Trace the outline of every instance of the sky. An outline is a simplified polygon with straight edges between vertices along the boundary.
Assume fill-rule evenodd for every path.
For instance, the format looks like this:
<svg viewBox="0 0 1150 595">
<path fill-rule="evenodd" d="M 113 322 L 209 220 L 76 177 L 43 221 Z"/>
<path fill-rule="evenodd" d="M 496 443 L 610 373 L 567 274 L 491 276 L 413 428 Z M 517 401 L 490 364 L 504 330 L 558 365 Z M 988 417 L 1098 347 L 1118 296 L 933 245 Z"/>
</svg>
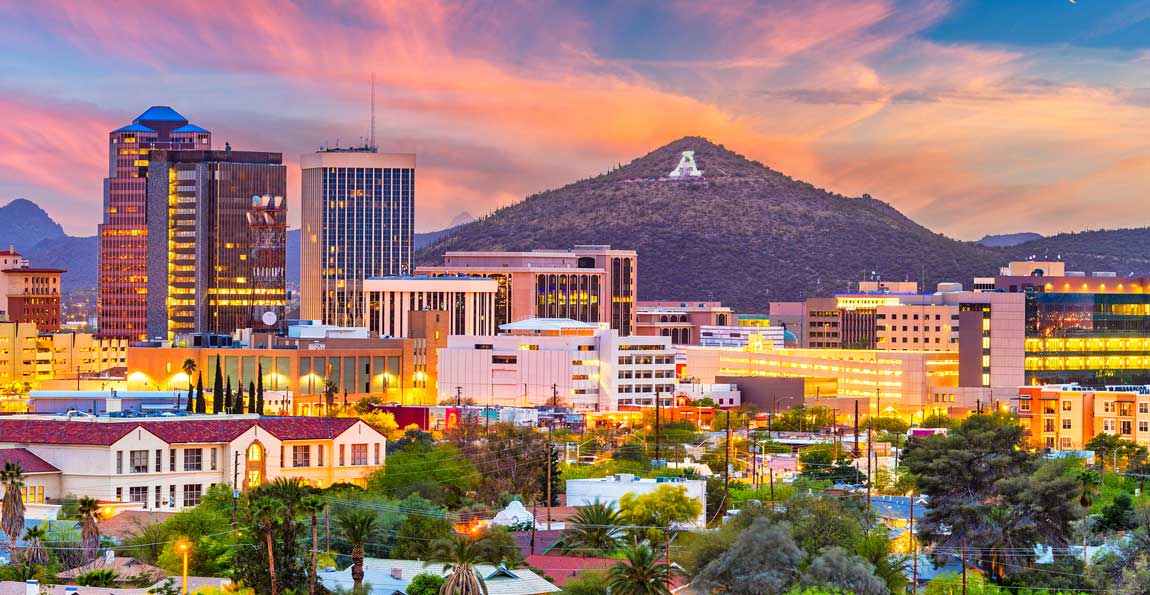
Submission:
<svg viewBox="0 0 1150 595">
<path fill-rule="evenodd" d="M 289 200 L 298 222 L 299 155 L 325 145 L 358 143 L 370 130 L 370 76 L 376 77 L 376 137 L 382 151 L 417 152 L 417 230 L 439 229 L 463 212 L 478 216 L 546 189 L 597 174 L 687 135 L 702 135 L 787 174 L 850 197 L 869 193 L 937 232 L 962 239 L 1022 230 L 1043 233 L 1150 225 L 1150 0 L 823 0 L 496 1 L 468 3 L 396 1 L 277 2 L 268 0 L 116 1 L 0 0 L 0 204 L 21 196 L 38 202 L 73 235 L 93 235 L 101 217 L 102 183 L 108 168 L 108 132 L 129 122 L 150 105 L 168 105 L 238 149 L 283 152 L 289 168 Z"/>
</svg>

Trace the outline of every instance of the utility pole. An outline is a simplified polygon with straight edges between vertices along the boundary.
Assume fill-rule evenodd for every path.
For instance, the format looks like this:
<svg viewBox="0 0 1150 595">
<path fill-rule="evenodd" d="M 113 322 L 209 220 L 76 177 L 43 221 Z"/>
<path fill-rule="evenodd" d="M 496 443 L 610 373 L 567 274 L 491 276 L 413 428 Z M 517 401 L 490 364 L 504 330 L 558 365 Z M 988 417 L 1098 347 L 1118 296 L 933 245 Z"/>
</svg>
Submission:
<svg viewBox="0 0 1150 595">
<path fill-rule="evenodd" d="M 457 408 L 461 406 L 461 399 L 462 399 L 461 395 L 462 387 L 457 385 L 456 390 L 456 402 Z"/>
<path fill-rule="evenodd" d="M 552 388 L 553 393 L 552 404 L 553 409 L 558 407 L 558 395 L 557 384 L 553 384 Z"/>
<path fill-rule="evenodd" d="M 656 391 L 655 396 L 655 456 L 656 466 L 661 459 L 660 442 L 660 422 L 661 400 L 659 395 Z"/>
<path fill-rule="evenodd" d="M 240 452 L 236 451 L 234 454 L 233 473 L 233 496 L 232 519 L 233 528 L 237 523 L 238 497 L 239 493 L 238 475 L 239 467 Z"/>
<path fill-rule="evenodd" d="M 854 400 L 854 433 L 853 456 L 856 459 L 861 453 L 859 443 L 859 403 L 857 399 Z"/>
<path fill-rule="evenodd" d="M 962 561 L 962 595 L 967 595 L 967 573 L 966 550 L 966 542 L 964 538 L 962 545 L 961 551 Z"/>
<path fill-rule="evenodd" d="M 724 500 L 725 502 L 729 498 L 730 462 L 731 434 L 730 411 L 726 411 L 726 442 L 724 454 L 724 489 L 725 493 Z"/>
<path fill-rule="evenodd" d="M 769 469 L 770 485 L 770 497 L 772 504 L 772 509 L 774 508 L 773 504 L 775 500 L 775 496 L 774 485 L 775 485 L 774 478 L 773 467 Z"/>
<path fill-rule="evenodd" d="M 872 415 L 869 420 L 867 451 L 867 509 L 868 515 L 871 511 L 871 503 L 873 468 L 872 457 L 873 453 L 873 431 L 874 419 Z"/>
<path fill-rule="evenodd" d="M 554 453 L 552 439 L 552 435 L 553 421 L 548 426 L 548 447 L 547 466 L 546 489 L 547 525 L 547 530 L 551 530 L 552 526 L 552 518 L 551 514 L 552 500 L 552 462 Z"/>
<path fill-rule="evenodd" d="M 915 497 L 912 490 L 910 497 L 910 516 L 908 530 L 909 529 L 912 548 L 913 563 L 912 580 L 913 595 L 917 595 L 918 561 L 918 554 L 917 541 L 914 528 L 914 515 Z"/>
</svg>

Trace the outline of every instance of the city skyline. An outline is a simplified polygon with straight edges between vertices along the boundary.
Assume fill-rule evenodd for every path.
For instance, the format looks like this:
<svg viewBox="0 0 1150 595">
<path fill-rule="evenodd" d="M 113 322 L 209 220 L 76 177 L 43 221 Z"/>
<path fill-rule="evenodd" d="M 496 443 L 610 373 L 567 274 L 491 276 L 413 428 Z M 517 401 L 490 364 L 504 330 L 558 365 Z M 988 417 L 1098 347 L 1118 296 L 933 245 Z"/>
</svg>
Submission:
<svg viewBox="0 0 1150 595">
<path fill-rule="evenodd" d="M 215 143 L 283 153 L 289 170 L 290 225 L 298 226 L 299 156 L 326 144 L 354 145 L 369 134 L 369 77 L 375 72 L 379 150 L 421 155 L 419 231 L 440 228 L 464 210 L 477 216 L 536 192 L 604 171 L 684 135 L 701 134 L 796 178 L 849 195 L 870 193 L 934 230 L 966 240 L 997 232 L 1052 232 L 1145 224 L 1131 216 L 1150 166 L 1148 77 L 1150 2 L 907 2 L 871 0 L 854 3 L 782 2 L 724 4 L 721 8 L 685 3 L 616 6 L 610 18 L 585 5 L 537 5 L 532 7 L 447 5 L 306 7 L 253 2 L 222 12 L 209 3 L 182 5 L 143 4 L 114 15 L 91 5 L 13 5 L 3 9 L 0 112 L 11 125 L 0 136 L 0 203 L 23 197 L 44 205 L 73 235 L 95 234 L 106 134 L 150 105 L 169 105 L 216 134 Z"/>
</svg>

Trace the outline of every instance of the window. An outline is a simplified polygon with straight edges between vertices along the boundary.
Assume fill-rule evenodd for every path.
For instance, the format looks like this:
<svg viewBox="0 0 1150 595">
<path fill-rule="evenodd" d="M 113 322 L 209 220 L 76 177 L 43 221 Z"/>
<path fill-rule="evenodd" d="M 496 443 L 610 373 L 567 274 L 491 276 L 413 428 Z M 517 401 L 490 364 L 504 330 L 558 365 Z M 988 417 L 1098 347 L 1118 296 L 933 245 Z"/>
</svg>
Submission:
<svg viewBox="0 0 1150 595">
<path fill-rule="evenodd" d="M 158 473 L 162 471 L 163 457 L 163 449 L 155 449 L 155 467 L 154 471 Z"/>
<path fill-rule="evenodd" d="M 353 466 L 364 465 L 368 465 L 368 451 L 367 444 L 352 444 L 352 450 L 351 463 Z"/>
<path fill-rule="evenodd" d="M 324 467 L 324 445 L 320 444 L 321 445 L 317 445 L 317 466 Z"/>
<path fill-rule="evenodd" d="M 148 472 L 148 456 L 149 454 L 147 450 L 132 450 L 129 454 L 130 473 L 144 473 Z"/>
<path fill-rule="evenodd" d="M 1128 420 L 1122 420 L 1120 423 L 1121 435 L 1128 435 L 1132 434 L 1133 426 L 1132 422 Z"/>
<path fill-rule="evenodd" d="M 154 494 L 155 498 L 154 503 L 154 508 L 159 509 L 162 505 L 162 486 L 155 486 Z"/>
<path fill-rule="evenodd" d="M 116 474 L 123 474 L 123 451 L 116 451 Z"/>
<path fill-rule="evenodd" d="M 1067 400 L 1063 400 L 1065 401 L 1062 401 L 1062 411 L 1072 411 L 1072 402 Z"/>
<path fill-rule="evenodd" d="M 218 466 L 217 457 L 217 449 L 213 447 L 210 450 L 210 470 L 217 470 L 217 464 Z"/>
<path fill-rule="evenodd" d="M 1072 420 L 1070 419 L 1063 419 L 1062 422 L 1062 429 L 1067 430 L 1073 429 L 1072 428 Z"/>
<path fill-rule="evenodd" d="M 1138 432 L 1143 433 L 1150 432 L 1150 422 L 1146 421 L 1138 421 Z"/>
<path fill-rule="evenodd" d="M 202 470 L 202 449 L 198 448 L 186 448 L 183 455 L 184 461 L 184 471 L 198 471 Z"/>
<path fill-rule="evenodd" d="M 296 445 L 292 447 L 293 467 L 310 467 L 310 446 L 306 445 Z"/>
<path fill-rule="evenodd" d="M 1103 425 L 1103 431 L 1110 433 L 1115 433 L 1115 420 L 1111 419 L 1105 419 Z"/>
<path fill-rule="evenodd" d="M 1113 402 L 1109 401 L 1103 401 L 1103 411 L 1106 413 L 1113 413 L 1114 409 Z"/>
<path fill-rule="evenodd" d="M 148 486 L 133 486 L 129 488 L 129 502 L 142 503 L 146 504 L 148 496 Z"/>
<path fill-rule="evenodd" d="M 1019 410 L 1024 412 L 1028 412 L 1032 409 L 1031 408 L 1030 402 L 1026 401 L 1023 401 L 1019 403 Z"/>
<path fill-rule="evenodd" d="M 381 447 L 380 443 L 374 443 L 374 465 L 380 465 Z"/>
<path fill-rule="evenodd" d="M 345 466 L 345 445 L 341 444 L 339 447 L 339 466 Z"/>
<path fill-rule="evenodd" d="M 200 502 L 202 491 L 202 484 L 187 484 L 183 486 L 183 507 L 192 507 L 197 506 Z"/>
<path fill-rule="evenodd" d="M 1146 414 L 1150 413 L 1150 403 L 1138 403 L 1138 410 L 1139 414 Z"/>
<path fill-rule="evenodd" d="M 169 499 L 168 506 L 172 507 L 176 506 L 176 485 L 169 485 Z"/>
<path fill-rule="evenodd" d="M 118 503 L 119 502 L 123 500 L 123 488 L 121 487 L 117 487 L 115 491 L 115 499 Z"/>
<path fill-rule="evenodd" d="M 169 471 L 174 472 L 176 471 L 176 449 L 169 449 Z"/>
</svg>

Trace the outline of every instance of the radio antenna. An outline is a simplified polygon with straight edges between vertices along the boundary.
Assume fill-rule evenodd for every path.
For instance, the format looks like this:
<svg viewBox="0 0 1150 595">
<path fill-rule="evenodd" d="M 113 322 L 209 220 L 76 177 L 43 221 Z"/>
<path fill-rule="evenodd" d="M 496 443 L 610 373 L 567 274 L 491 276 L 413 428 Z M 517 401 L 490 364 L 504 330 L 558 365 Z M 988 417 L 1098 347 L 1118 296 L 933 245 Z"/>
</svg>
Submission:
<svg viewBox="0 0 1150 595">
<path fill-rule="evenodd" d="M 372 72 L 370 81 L 371 97 L 371 119 L 370 124 L 371 128 L 370 133 L 370 146 L 373 150 L 377 149 L 375 137 L 376 122 L 375 105 L 375 85 L 374 72 Z"/>
</svg>

